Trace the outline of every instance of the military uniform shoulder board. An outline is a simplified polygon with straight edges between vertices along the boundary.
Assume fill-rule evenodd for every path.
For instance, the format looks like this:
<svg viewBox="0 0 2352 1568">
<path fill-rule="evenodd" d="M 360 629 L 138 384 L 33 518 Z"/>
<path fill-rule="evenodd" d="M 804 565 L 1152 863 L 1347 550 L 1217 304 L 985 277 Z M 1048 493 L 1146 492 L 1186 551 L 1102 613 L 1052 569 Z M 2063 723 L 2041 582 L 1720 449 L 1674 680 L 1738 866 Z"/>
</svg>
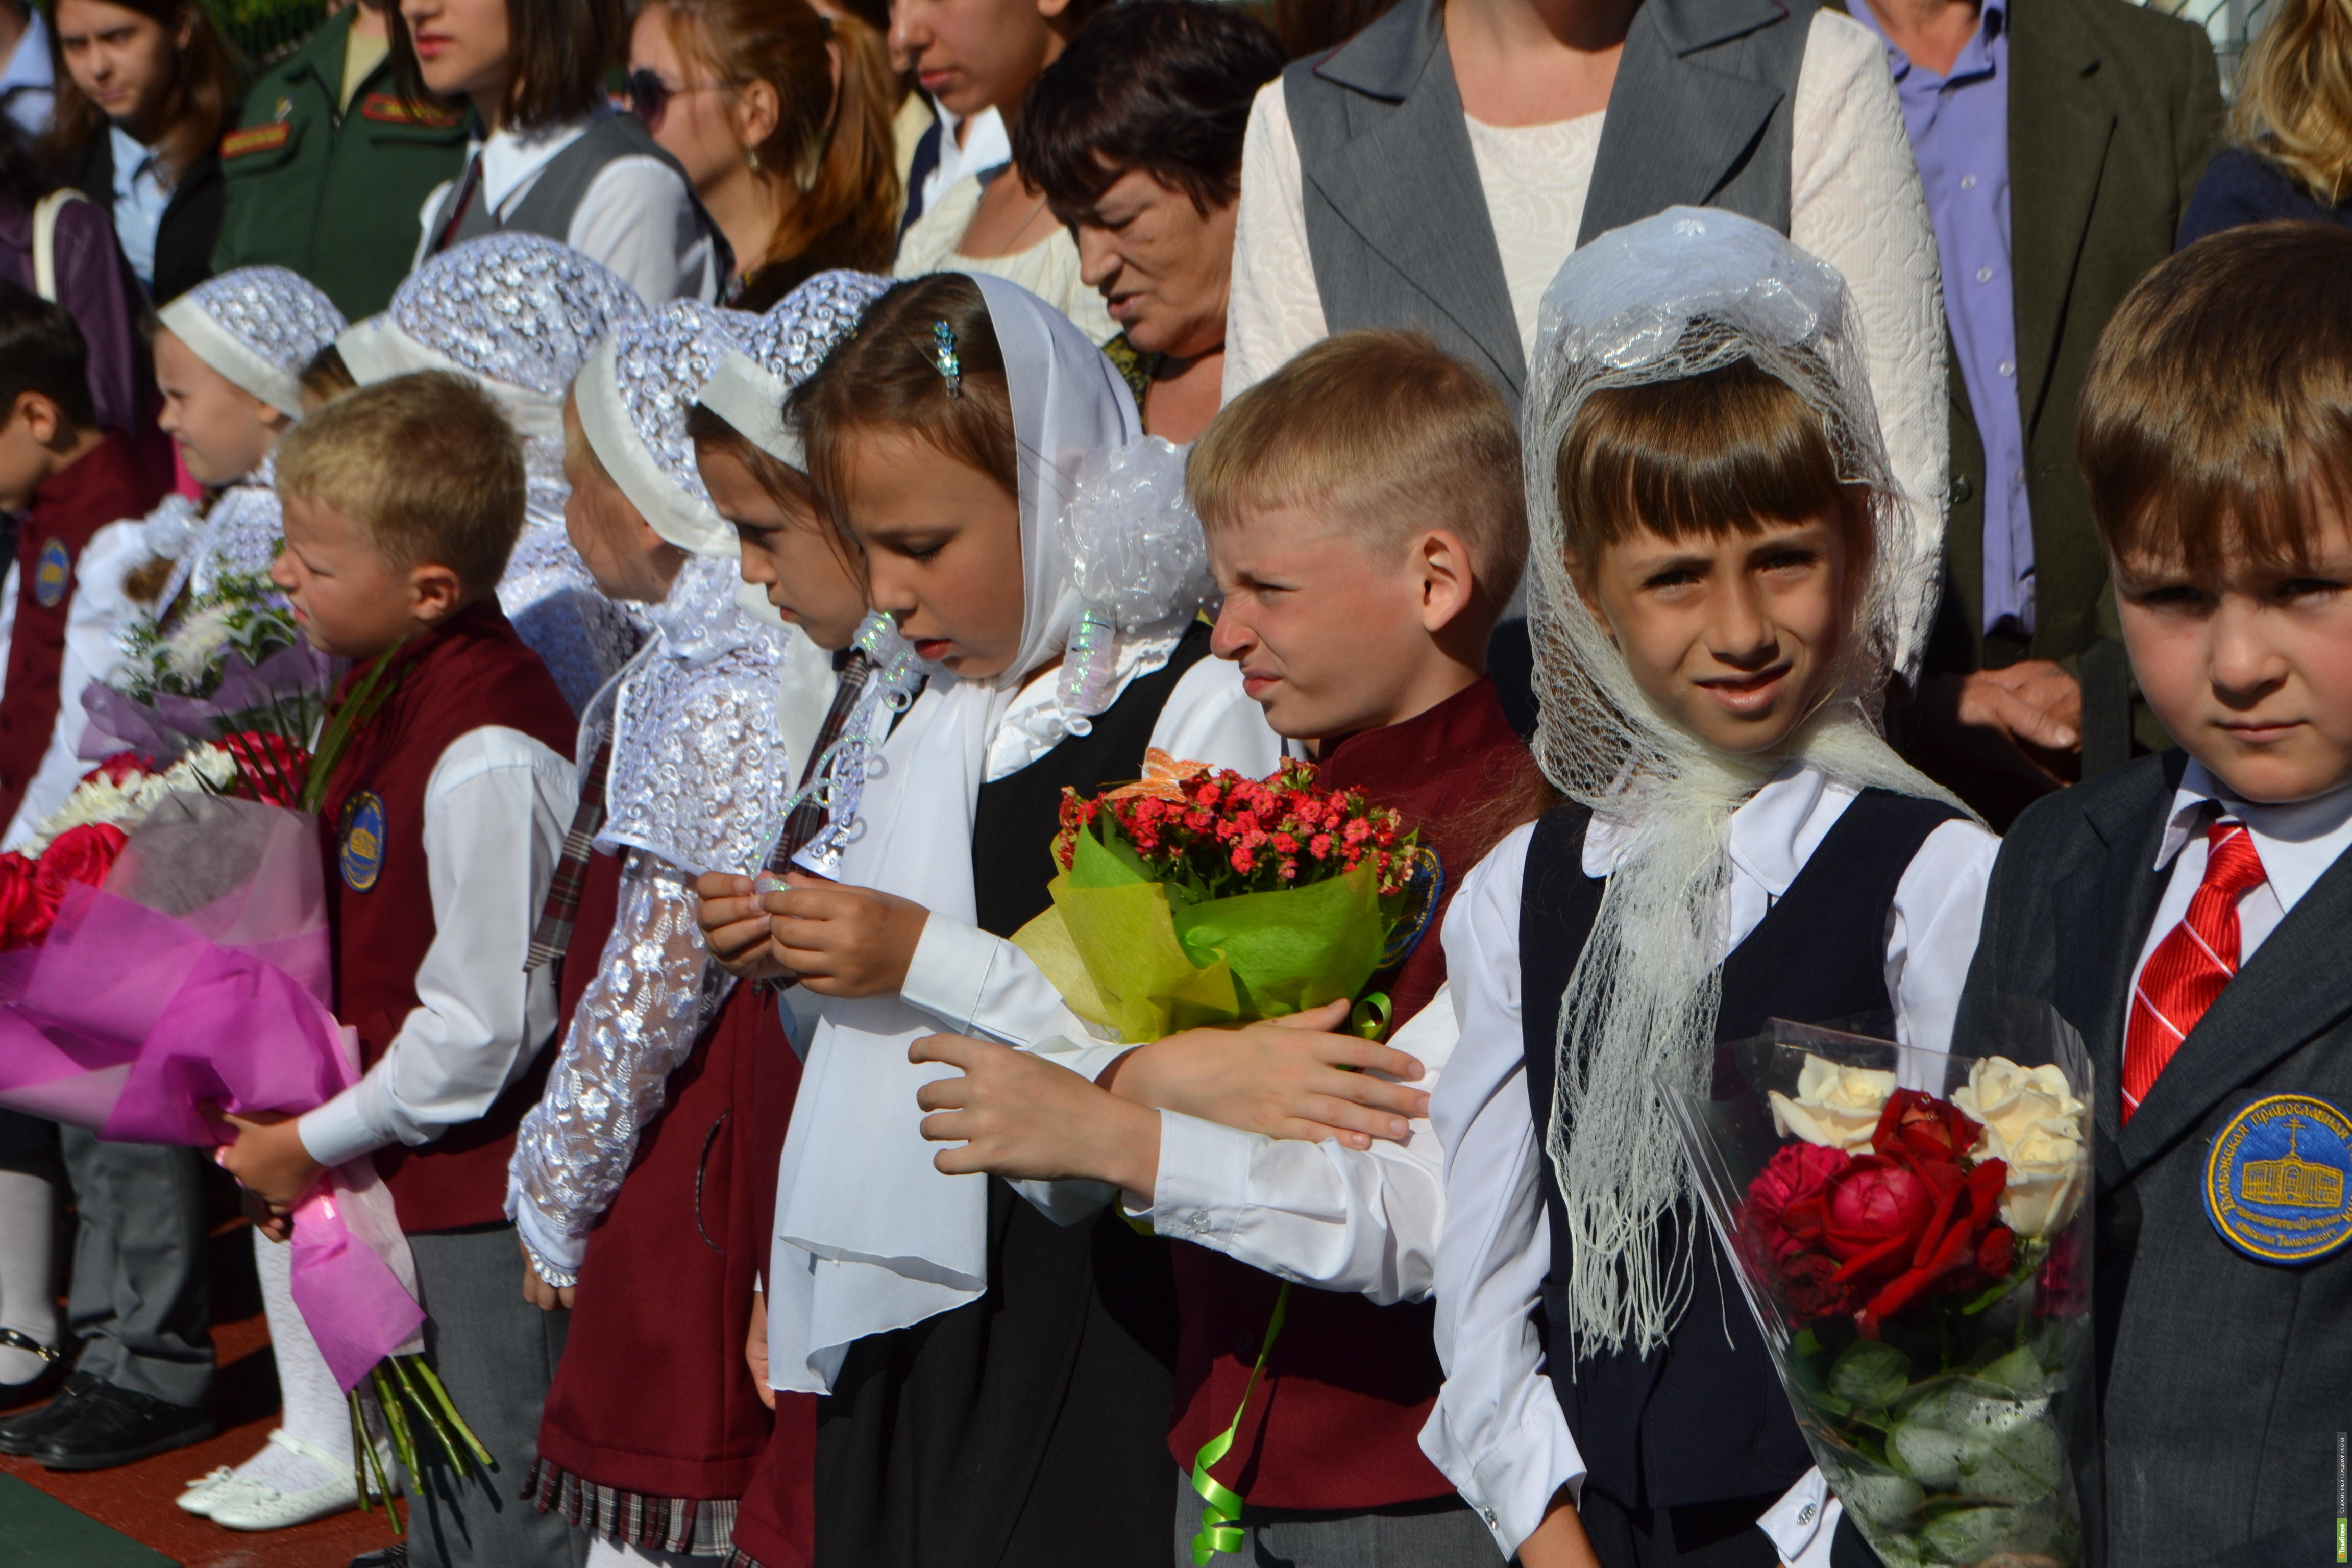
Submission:
<svg viewBox="0 0 2352 1568">
<path fill-rule="evenodd" d="M 72 559 L 62 540 L 53 537 L 46 542 L 37 561 L 34 587 L 37 603 L 43 608 L 54 609 L 64 600 L 72 581 Z"/>
<path fill-rule="evenodd" d="M 352 796 L 342 810 L 340 834 L 339 869 L 344 882 L 354 892 L 363 893 L 372 889 L 381 877 L 385 857 L 385 810 L 381 797 L 370 791 Z"/>
<path fill-rule="evenodd" d="M 405 99 L 390 93 L 376 92 L 366 95 L 362 103 L 362 115 L 366 120 L 382 123 L 408 125 L 438 130 L 452 129 L 460 124 L 463 117 L 460 113 L 426 102 Z"/>
<path fill-rule="evenodd" d="M 278 121 L 230 132 L 222 138 L 219 155 L 225 160 L 282 148 L 292 135 L 293 128 L 289 121 Z"/>
<path fill-rule="evenodd" d="M 2352 1203 L 2347 1200 L 2352 1184 L 2352 1120 L 2332 1104 L 2310 1096 L 2283 1093 L 2258 1100 L 2241 1110 L 2214 1139 L 2206 1162 L 2202 1192 L 2209 1218 L 2226 1242 L 2249 1257 L 2273 1264 L 2304 1264 L 2329 1256 L 2352 1242 Z"/>
</svg>

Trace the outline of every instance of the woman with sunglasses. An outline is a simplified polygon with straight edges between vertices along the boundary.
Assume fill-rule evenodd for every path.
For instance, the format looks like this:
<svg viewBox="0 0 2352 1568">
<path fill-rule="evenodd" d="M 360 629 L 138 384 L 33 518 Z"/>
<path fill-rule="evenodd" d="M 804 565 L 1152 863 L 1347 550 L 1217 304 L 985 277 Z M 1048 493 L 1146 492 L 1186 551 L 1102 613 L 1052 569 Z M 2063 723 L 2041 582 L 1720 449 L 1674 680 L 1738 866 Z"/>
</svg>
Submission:
<svg viewBox="0 0 2352 1568">
<path fill-rule="evenodd" d="M 682 167 L 734 252 L 736 270 L 724 297 L 736 309 L 763 311 L 815 273 L 836 268 L 887 272 L 894 247 L 901 187 L 894 163 L 891 121 L 897 96 L 884 41 L 875 28 L 845 13 L 821 15 L 803 0 L 656 0 L 638 13 L 632 32 L 628 86 L 637 117 Z"/>
<path fill-rule="evenodd" d="M 503 230 L 530 231 L 571 246 L 623 277 L 651 305 L 683 297 L 714 301 L 733 269 L 727 240 L 705 210 L 687 174 L 635 116 L 615 112 L 604 88 L 604 73 L 618 59 L 626 27 L 622 0 L 401 0 L 391 28 L 394 78 L 434 95 L 470 103 L 475 121 L 467 161 L 459 177 L 436 188 L 425 203 L 416 263 L 467 239 Z"/>
</svg>

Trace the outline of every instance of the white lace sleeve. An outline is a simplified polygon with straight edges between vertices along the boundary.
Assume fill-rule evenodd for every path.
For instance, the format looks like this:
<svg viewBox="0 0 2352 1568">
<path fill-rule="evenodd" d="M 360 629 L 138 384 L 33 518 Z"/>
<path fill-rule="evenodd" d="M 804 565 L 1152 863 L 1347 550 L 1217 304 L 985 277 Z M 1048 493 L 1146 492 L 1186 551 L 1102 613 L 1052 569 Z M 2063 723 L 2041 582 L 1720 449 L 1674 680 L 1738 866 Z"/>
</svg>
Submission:
<svg viewBox="0 0 2352 1568">
<path fill-rule="evenodd" d="M 1306 238 L 1301 167 L 1280 78 L 1262 88 L 1255 101 L 1245 136 L 1231 281 L 1222 398 L 1227 402 L 1328 333 Z"/>
<path fill-rule="evenodd" d="M 640 1135 L 665 1105 L 667 1079 L 685 1059 L 729 988 L 730 977 L 709 963 L 695 918 L 696 900 L 688 874 L 646 852 L 631 850 L 625 864 L 616 921 L 540 1100 L 521 1122 L 510 1167 L 507 1205 L 540 1276 L 559 1287 L 575 1283 L 589 1231 L 610 1203 L 632 1164 Z"/>
<path fill-rule="evenodd" d="M 1864 320 L 1868 374 L 1893 473 L 1916 504 L 1921 531 L 1912 571 L 1939 570 L 1948 479 L 1948 366 L 1937 239 L 1885 53 L 1878 37 L 1850 16 L 1825 7 L 1812 17 L 1794 105 L 1790 239 L 1843 273 Z M 1920 648 L 1906 650 L 1915 663 Z"/>
</svg>

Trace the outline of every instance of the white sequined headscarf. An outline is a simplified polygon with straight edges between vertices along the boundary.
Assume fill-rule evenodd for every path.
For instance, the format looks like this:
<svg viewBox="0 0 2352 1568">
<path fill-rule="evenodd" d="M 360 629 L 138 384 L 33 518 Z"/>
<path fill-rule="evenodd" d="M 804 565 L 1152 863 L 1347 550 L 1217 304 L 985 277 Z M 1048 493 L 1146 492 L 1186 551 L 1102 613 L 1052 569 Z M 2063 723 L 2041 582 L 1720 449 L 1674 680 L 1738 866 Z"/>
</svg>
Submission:
<svg viewBox="0 0 2352 1568">
<path fill-rule="evenodd" d="M 711 505 L 686 426 L 688 415 L 724 357 L 738 347 L 737 330 L 747 319 L 693 300 L 675 300 L 622 327 L 594 349 L 574 384 L 574 397 L 583 431 L 597 458 L 624 495 L 663 540 L 695 555 L 732 560 L 740 556 L 738 538 Z"/>
<path fill-rule="evenodd" d="M 1690 1253 L 1662 1258 L 1654 1243 L 1661 1219 L 1685 1198 L 1687 1173 L 1657 1088 L 1661 1079 L 1703 1091 L 1713 1050 L 1720 996 L 1719 907 L 1730 882 L 1730 817 L 1778 770 L 1796 761 L 1846 784 L 1949 800 L 1886 746 L 1876 722 L 1888 674 L 1915 665 L 1935 603 L 1942 521 L 1902 492 L 1889 468 L 1868 383 L 1858 314 L 1841 275 L 1770 228 L 1724 212 L 1680 207 L 1607 234 L 1570 256 L 1546 291 L 1522 423 L 1530 534 L 1529 625 L 1542 716 L 1533 748 L 1549 779 L 1563 792 L 1631 831 L 1559 1008 L 1557 1085 L 1546 1146 L 1566 1201 L 1573 1267 L 1569 1296 L 1576 1358 L 1625 1347 L 1643 1355 L 1665 1342 L 1687 1296 Z M 1843 481 L 1868 493 L 1874 566 L 1845 647 L 1812 715 L 1770 756 L 1733 756 L 1704 744 L 1654 707 L 1570 576 L 1556 468 L 1562 441 L 1580 408 L 1596 392 L 1691 378 L 1747 359 L 1796 391 L 1822 422 Z"/>
<path fill-rule="evenodd" d="M 346 329 L 343 316 L 321 290 L 296 273 L 279 267 L 251 267 L 213 277 L 162 308 L 157 319 L 212 369 L 293 420 L 301 417 L 299 373 Z"/>
</svg>

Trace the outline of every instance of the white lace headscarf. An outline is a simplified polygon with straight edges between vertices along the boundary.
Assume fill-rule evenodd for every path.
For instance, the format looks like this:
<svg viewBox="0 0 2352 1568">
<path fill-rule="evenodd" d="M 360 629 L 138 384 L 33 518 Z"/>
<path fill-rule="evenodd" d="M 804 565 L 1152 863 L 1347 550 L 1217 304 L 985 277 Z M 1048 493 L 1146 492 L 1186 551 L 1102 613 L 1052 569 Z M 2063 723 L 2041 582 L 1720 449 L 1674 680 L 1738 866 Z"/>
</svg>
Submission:
<svg viewBox="0 0 2352 1568">
<path fill-rule="evenodd" d="M 346 326 L 341 313 L 320 289 L 296 273 L 280 267 L 251 267 L 213 277 L 161 308 L 157 319 L 215 372 L 293 420 L 301 417 L 299 374 Z"/>
<path fill-rule="evenodd" d="M 1724 212 L 1680 207 L 1605 235 L 1570 256 L 1545 293 L 1523 424 L 1530 535 L 1529 623 L 1542 714 L 1533 748 L 1547 776 L 1562 792 L 1631 831 L 1559 1008 L 1556 1088 L 1546 1147 L 1565 1198 L 1573 1268 L 1569 1288 L 1574 1359 L 1623 1348 L 1643 1355 L 1665 1342 L 1688 1294 L 1690 1251 L 1661 1257 L 1655 1227 L 1686 1195 L 1687 1173 L 1659 1091 L 1661 1081 L 1705 1089 L 1720 1003 L 1721 911 L 1730 879 L 1731 816 L 1773 773 L 1795 761 L 1850 786 L 1951 799 L 1893 752 L 1878 731 L 1878 707 L 1889 673 L 1915 667 L 1935 603 L 1942 521 L 1902 492 L 1889 468 L 1865 372 L 1859 314 L 1840 274 L 1766 226 Z M 1738 757 L 1713 749 L 1675 724 L 1646 700 L 1610 634 L 1571 582 L 1556 470 L 1564 435 L 1595 392 L 1690 378 L 1748 359 L 1797 392 L 1822 421 L 1843 482 L 1867 490 L 1874 553 L 1851 635 L 1811 716 L 1772 754 Z"/>
<path fill-rule="evenodd" d="M 853 1341 L 919 1322 L 981 1297 L 987 1286 L 986 1179 L 940 1174 L 919 1131 L 915 1092 L 943 1069 L 908 1061 L 908 1045 L 940 1026 L 896 995 L 827 1001 L 813 1040 L 782 1160 L 769 1286 L 771 1379 L 780 1387 L 827 1393 Z M 1071 542 L 1056 523 L 1087 458 L 1136 440 L 1141 431 L 1131 396 L 1108 361 L 1066 318 L 1015 283 L 976 275 L 1006 369 L 1016 440 L 1024 613 L 1018 653 L 997 677 L 935 682 L 888 742 L 862 807 L 867 830 L 843 853 L 841 880 L 897 893 L 967 925 L 977 918 L 971 837 L 989 742 L 1026 678 L 1062 651 L 1077 605 Z"/>
</svg>

